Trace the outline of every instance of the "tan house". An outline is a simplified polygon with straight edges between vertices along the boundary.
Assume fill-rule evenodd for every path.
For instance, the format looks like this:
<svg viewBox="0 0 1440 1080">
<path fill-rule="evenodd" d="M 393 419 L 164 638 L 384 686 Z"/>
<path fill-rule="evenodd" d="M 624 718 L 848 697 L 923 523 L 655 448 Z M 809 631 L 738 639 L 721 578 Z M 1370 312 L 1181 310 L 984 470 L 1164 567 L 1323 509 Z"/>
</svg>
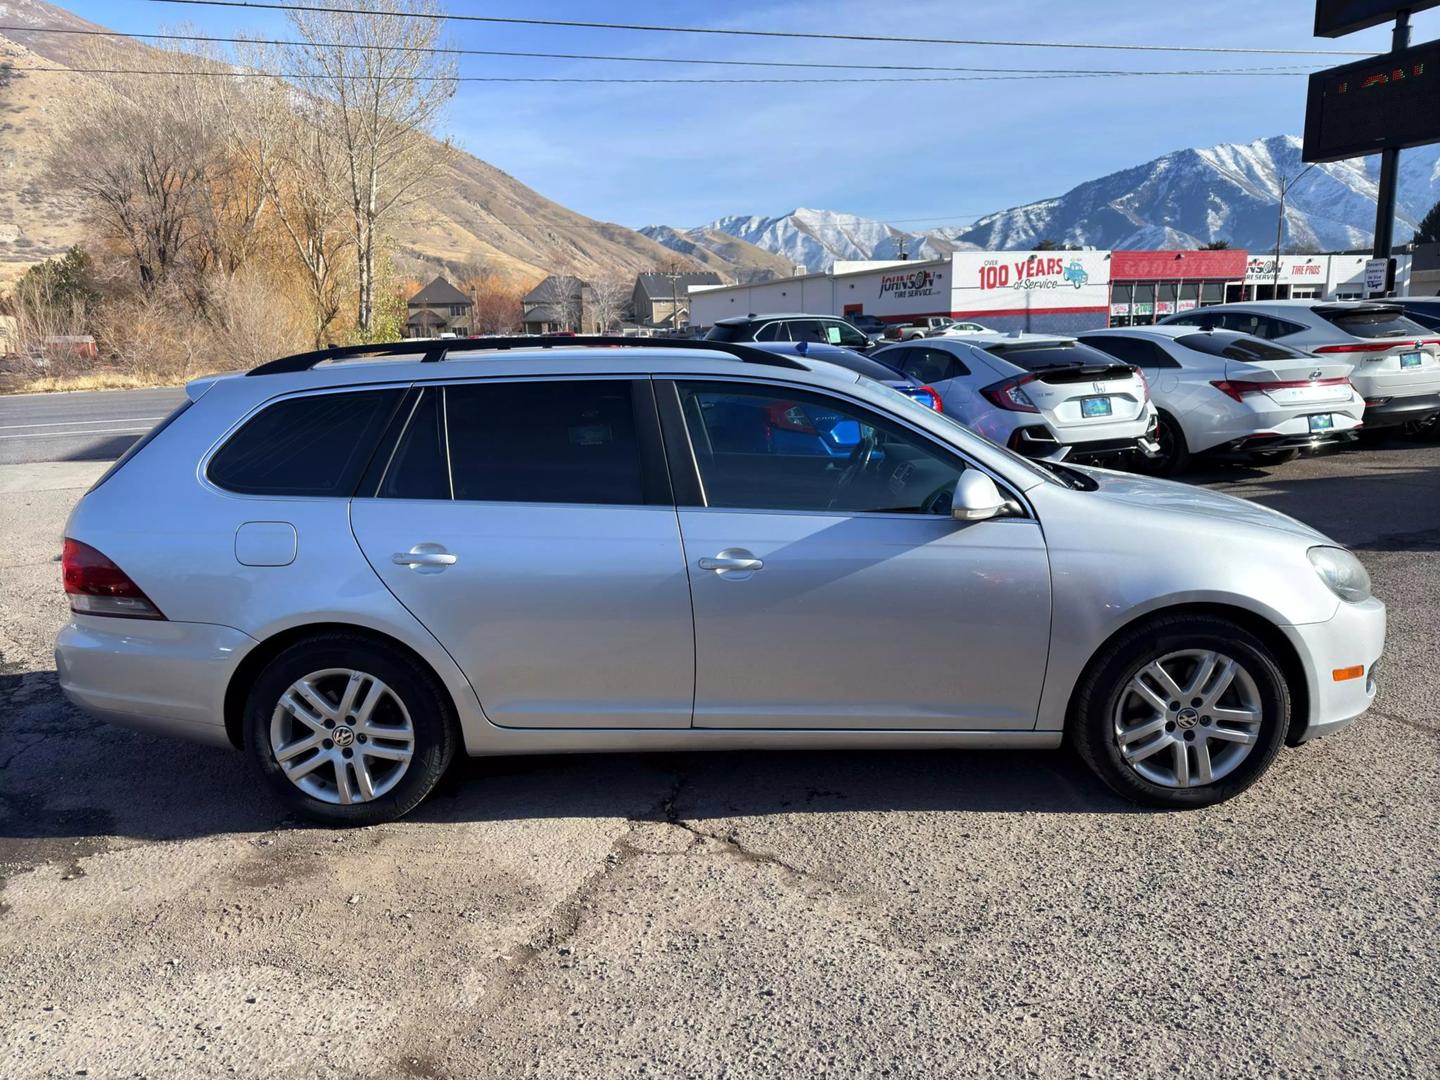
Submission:
<svg viewBox="0 0 1440 1080">
<path fill-rule="evenodd" d="M 641 326 L 659 329 L 678 329 L 689 325 L 689 308 L 688 289 L 692 286 L 723 285 L 720 275 L 712 271 L 691 272 L 651 272 L 638 274 L 632 297 L 631 306 L 634 321 Z"/>
<path fill-rule="evenodd" d="M 473 309 L 473 301 L 443 277 L 438 276 L 407 301 L 406 338 L 430 338 L 444 335 L 469 336 L 471 332 Z"/>
<path fill-rule="evenodd" d="M 577 277 L 569 275 L 549 275 L 522 298 L 522 327 L 525 334 L 576 333 L 589 325 L 593 298 L 590 285 Z"/>
<path fill-rule="evenodd" d="M 0 314 L 0 357 L 7 356 L 18 351 L 18 321 L 15 316 Z"/>
</svg>

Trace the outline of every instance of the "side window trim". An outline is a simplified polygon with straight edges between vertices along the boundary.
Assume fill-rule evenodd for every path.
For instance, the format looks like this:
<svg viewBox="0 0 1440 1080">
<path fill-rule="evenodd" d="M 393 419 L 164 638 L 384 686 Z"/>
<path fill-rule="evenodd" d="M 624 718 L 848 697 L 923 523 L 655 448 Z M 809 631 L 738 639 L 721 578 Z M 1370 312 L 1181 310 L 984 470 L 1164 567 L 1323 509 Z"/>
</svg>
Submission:
<svg viewBox="0 0 1440 1080">
<path fill-rule="evenodd" d="M 679 386 L 681 382 L 733 383 L 740 387 L 762 388 L 767 391 L 798 392 L 831 399 L 862 412 L 880 416 L 887 422 L 903 429 L 934 452 L 954 457 L 967 469 L 973 469 L 991 477 L 1005 497 L 1021 508 L 1021 514 L 998 520 L 1013 521 L 1036 521 L 1033 510 L 1021 491 L 1002 475 L 925 430 L 909 423 L 905 418 L 881 411 L 871 404 L 825 389 L 814 388 L 760 378 L 706 373 L 702 375 L 655 378 L 657 400 L 678 509 L 709 509 L 690 432 L 681 403 Z M 722 512 L 835 516 L 837 511 L 720 507 Z M 885 511 L 843 511 L 843 515 L 916 521 L 916 514 Z"/>
</svg>

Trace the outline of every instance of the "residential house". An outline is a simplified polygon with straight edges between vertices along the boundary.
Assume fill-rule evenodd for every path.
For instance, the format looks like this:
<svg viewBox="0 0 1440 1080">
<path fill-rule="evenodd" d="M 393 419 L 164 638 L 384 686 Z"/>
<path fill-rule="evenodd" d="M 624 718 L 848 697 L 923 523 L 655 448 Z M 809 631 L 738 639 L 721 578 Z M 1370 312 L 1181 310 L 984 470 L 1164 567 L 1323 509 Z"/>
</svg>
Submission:
<svg viewBox="0 0 1440 1080">
<path fill-rule="evenodd" d="M 648 272 L 638 274 L 632 297 L 632 310 L 634 321 L 639 325 L 659 329 L 679 329 L 689 325 L 689 308 L 688 289 L 692 286 L 722 285 L 722 278 L 712 270 L 691 272 Z"/>
<path fill-rule="evenodd" d="M 589 325 L 593 298 L 590 285 L 577 277 L 570 275 L 549 275 L 522 298 L 522 327 L 526 334 L 570 333 L 579 332 Z"/>
<path fill-rule="evenodd" d="M 469 336 L 471 332 L 473 309 L 473 300 L 443 277 L 438 276 L 407 301 L 407 316 L 405 334 L 407 338 L 430 338 L 444 335 Z"/>
</svg>

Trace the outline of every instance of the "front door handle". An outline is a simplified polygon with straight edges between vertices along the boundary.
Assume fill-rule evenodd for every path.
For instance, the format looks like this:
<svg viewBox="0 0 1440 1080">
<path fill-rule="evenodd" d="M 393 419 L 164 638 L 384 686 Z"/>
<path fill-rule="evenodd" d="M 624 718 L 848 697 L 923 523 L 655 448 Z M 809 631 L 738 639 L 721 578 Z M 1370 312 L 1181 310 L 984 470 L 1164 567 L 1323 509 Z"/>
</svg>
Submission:
<svg viewBox="0 0 1440 1080">
<path fill-rule="evenodd" d="M 720 576 L 736 579 L 742 579 L 749 576 L 752 572 L 763 569 L 765 563 L 744 548 L 727 548 L 711 557 L 702 557 L 697 561 L 700 569 L 716 571 Z"/>
<path fill-rule="evenodd" d="M 457 557 L 445 550 L 442 545 L 434 543 L 420 543 L 415 545 L 407 552 L 397 552 L 392 555 L 392 562 L 420 573 L 438 573 L 457 562 Z"/>
</svg>

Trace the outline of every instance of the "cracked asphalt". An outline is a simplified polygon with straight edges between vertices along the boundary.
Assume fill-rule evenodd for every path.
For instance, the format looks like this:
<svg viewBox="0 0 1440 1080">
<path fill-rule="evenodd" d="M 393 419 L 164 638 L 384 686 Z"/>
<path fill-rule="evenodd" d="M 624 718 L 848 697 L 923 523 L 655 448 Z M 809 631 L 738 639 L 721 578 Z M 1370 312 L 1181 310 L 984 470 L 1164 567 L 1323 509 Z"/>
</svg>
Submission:
<svg viewBox="0 0 1440 1080">
<path fill-rule="evenodd" d="M 0 1063 L 0 1076 L 472 1077 L 1049 1076 L 1323 1077 L 1440 1075 L 1440 545 L 1440 445 L 1395 442 L 1260 471 L 1225 467 L 1192 479 L 1284 509 L 1358 549 L 1390 611 L 1390 637 L 1376 709 L 1346 733 L 1285 754 L 1243 798 L 1199 812 L 1158 814 L 1117 801 L 1063 753 L 791 753 L 534 758 L 470 762 L 416 815 L 398 824 L 340 833 L 290 820 L 233 754 L 97 725 L 68 707 L 57 694 L 50 643 L 66 615 L 55 560 L 65 513 L 101 466 L 72 463 L 0 467 Z"/>
</svg>

